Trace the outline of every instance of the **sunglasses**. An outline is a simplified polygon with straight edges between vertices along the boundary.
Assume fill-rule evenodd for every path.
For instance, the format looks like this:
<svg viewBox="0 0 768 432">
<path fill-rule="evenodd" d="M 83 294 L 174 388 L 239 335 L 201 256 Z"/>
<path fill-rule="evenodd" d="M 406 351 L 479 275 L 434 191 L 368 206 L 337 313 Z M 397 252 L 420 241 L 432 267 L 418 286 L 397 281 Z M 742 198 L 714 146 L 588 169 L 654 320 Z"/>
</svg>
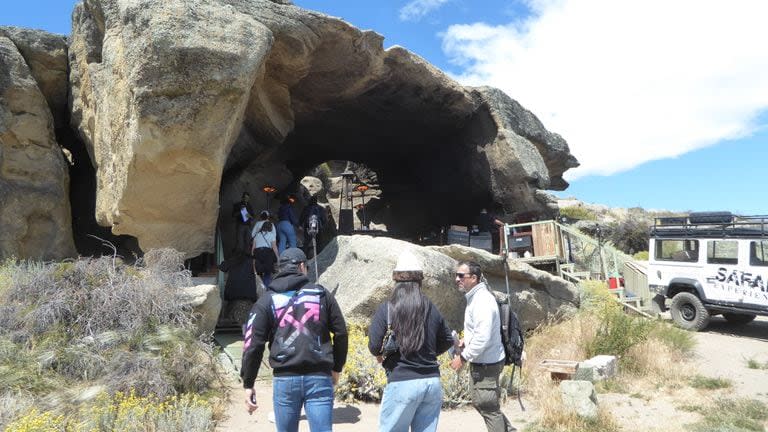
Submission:
<svg viewBox="0 0 768 432">
<path fill-rule="evenodd" d="M 472 274 L 468 273 L 461 273 L 457 272 L 456 274 L 455 272 L 455 277 L 461 279 L 470 276 L 472 276 Z"/>
</svg>

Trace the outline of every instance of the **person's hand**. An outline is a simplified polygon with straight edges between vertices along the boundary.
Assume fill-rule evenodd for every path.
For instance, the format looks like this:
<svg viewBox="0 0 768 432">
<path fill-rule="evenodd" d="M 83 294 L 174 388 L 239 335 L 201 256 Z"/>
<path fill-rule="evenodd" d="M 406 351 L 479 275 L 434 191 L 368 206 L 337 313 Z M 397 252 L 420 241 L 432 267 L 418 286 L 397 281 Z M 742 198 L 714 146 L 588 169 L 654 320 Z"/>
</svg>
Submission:
<svg viewBox="0 0 768 432">
<path fill-rule="evenodd" d="M 340 373 L 335 371 L 332 371 L 332 381 L 334 386 L 338 384 L 339 380 Z"/>
<path fill-rule="evenodd" d="M 245 396 L 246 408 L 249 415 L 253 413 L 258 407 L 257 401 L 256 401 L 254 392 L 252 388 L 245 390 Z"/>
<path fill-rule="evenodd" d="M 379 355 L 377 355 L 376 358 L 377 361 L 380 365 L 383 361 L 383 356 Z"/>
<path fill-rule="evenodd" d="M 450 364 L 450 366 L 454 371 L 458 371 L 462 366 L 464 362 L 460 355 L 455 355 L 453 359 Z"/>
<path fill-rule="evenodd" d="M 453 345 L 454 349 L 457 353 L 461 353 L 460 352 L 463 347 L 463 339 L 459 339 L 456 337 L 454 337 L 453 341 Z"/>
</svg>

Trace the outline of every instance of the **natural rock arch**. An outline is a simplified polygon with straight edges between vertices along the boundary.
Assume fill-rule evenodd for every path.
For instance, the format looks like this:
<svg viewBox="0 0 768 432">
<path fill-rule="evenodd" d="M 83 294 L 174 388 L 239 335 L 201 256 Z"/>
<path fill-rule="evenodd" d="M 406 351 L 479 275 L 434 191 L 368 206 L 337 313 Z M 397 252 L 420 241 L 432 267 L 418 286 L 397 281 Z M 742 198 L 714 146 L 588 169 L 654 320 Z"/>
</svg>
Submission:
<svg viewBox="0 0 768 432">
<path fill-rule="evenodd" d="M 493 204 L 504 212 L 547 209 L 536 193 L 541 189 L 564 189 L 563 171 L 578 164 L 562 138 L 545 130 L 536 117 L 497 89 L 462 87 L 419 57 L 398 46 L 383 50 L 381 35 L 357 29 L 336 18 L 268 1 L 221 0 L 167 1 L 88 0 L 75 6 L 70 50 L 72 122 L 84 140 L 97 171 L 97 220 L 117 234 L 135 235 L 143 249 L 173 246 L 190 256 L 213 249 L 214 227 L 245 188 L 255 192 L 267 181 L 281 189 L 290 185 L 301 172 L 327 159 L 359 160 L 375 169 L 404 225 L 418 226 L 426 221 L 450 222 L 445 218 L 465 218 L 481 207 Z"/>
</svg>

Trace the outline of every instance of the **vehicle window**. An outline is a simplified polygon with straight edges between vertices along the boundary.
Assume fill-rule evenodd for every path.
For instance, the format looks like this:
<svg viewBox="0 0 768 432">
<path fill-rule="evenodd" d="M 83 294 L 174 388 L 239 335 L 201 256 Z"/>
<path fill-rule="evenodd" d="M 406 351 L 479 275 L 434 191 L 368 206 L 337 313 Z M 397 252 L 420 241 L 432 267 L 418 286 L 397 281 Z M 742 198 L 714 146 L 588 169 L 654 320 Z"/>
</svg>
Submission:
<svg viewBox="0 0 768 432">
<path fill-rule="evenodd" d="M 734 240 L 714 240 L 707 242 L 707 263 L 712 264 L 738 264 L 738 242 Z"/>
<path fill-rule="evenodd" d="M 655 243 L 655 259 L 658 260 L 676 261 L 689 262 L 697 262 L 699 246 L 698 240 L 675 240 L 657 239 Z"/>
<path fill-rule="evenodd" d="M 752 241 L 750 247 L 750 264 L 754 266 L 768 266 L 768 240 L 762 240 L 760 241 Z"/>
</svg>

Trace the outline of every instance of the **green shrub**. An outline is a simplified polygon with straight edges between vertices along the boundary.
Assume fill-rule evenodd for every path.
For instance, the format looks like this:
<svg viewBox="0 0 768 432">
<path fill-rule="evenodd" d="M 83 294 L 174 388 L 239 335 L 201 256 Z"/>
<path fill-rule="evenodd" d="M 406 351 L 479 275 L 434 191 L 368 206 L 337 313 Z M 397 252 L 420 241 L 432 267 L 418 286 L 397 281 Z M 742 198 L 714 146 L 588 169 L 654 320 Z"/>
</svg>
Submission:
<svg viewBox="0 0 768 432">
<path fill-rule="evenodd" d="M 622 356 L 632 347 L 647 339 L 654 322 L 639 318 L 633 317 L 623 312 L 618 306 L 606 304 L 598 311 L 599 317 L 599 325 L 594 338 L 586 343 L 585 350 L 588 359 L 600 354 Z"/>
<path fill-rule="evenodd" d="M 349 339 L 349 349 L 346 363 L 335 389 L 336 398 L 343 401 L 350 402 L 356 400 L 365 401 L 380 402 L 386 385 L 386 375 L 383 368 L 371 354 L 368 350 L 368 340 L 363 328 L 358 325 L 350 325 L 348 329 Z"/>
<path fill-rule="evenodd" d="M 647 251 L 649 243 L 649 234 L 652 221 L 646 218 L 628 217 L 610 224 L 608 239 L 616 248 L 628 254 L 633 254 L 639 251 Z"/>
<path fill-rule="evenodd" d="M 594 212 L 583 206 L 571 206 L 567 207 L 563 207 L 559 209 L 561 215 L 573 220 L 583 220 L 596 221 L 598 218 Z"/>
<path fill-rule="evenodd" d="M 660 321 L 655 321 L 651 330 L 651 333 L 653 337 L 679 353 L 684 354 L 692 353 L 696 343 L 692 332 L 686 331 L 672 325 L 666 322 Z"/>
<path fill-rule="evenodd" d="M 768 418 L 768 406 L 764 403 L 760 401 L 748 399 L 719 399 L 714 402 L 710 408 L 697 410 L 704 416 L 703 420 L 689 426 L 689 430 L 693 432 L 726 431 L 740 432 L 745 431 L 752 431 L 761 432 L 765 431 L 764 423 Z"/>
<path fill-rule="evenodd" d="M 700 375 L 697 375 L 691 378 L 690 383 L 691 387 L 700 389 L 713 390 L 726 388 L 730 388 L 732 386 L 732 382 L 728 379 L 717 377 L 708 377 Z"/>
<path fill-rule="evenodd" d="M 384 369 L 368 350 L 368 340 L 363 327 L 358 325 L 350 325 L 348 329 L 349 335 L 349 350 L 346 364 L 335 390 L 335 395 L 337 399 L 348 402 L 357 401 L 380 402 L 387 383 L 386 375 Z M 443 408 L 453 408 L 468 404 L 471 400 L 469 392 L 469 376 L 468 367 L 462 368 L 458 373 L 449 368 L 450 358 L 446 352 L 437 358 L 440 364 L 441 382 L 443 389 Z M 502 385 L 509 385 L 508 373 L 506 379 L 502 375 Z"/>
<path fill-rule="evenodd" d="M 618 308 L 614 295 L 608 289 L 605 281 L 593 280 L 584 280 L 579 283 L 580 301 L 580 310 L 584 313 L 598 313 L 607 307 L 614 307 Z"/>
<path fill-rule="evenodd" d="M 636 252 L 633 256 L 634 259 L 638 261 L 648 261 L 649 259 L 649 252 L 646 250 L 641 250 L 643 251 Z"/>
<path fill-rule="evenodd" d="M 768 369 L 768 362 L 764 362 L 762 363 L 752 358 L 748 359 L 747 360 L 747 367 L 750 369 Z"/>
<path fill-rule="evenodd" d="M 464 406 L 471 403 L 469 366 L 467 365 L 457 372 L 450 368 L 451 357 L 446 353 L 437 358 L 440 364 L 441 382 L 443 390 L 443 408 L 454 408 Z M 506 396 L 506 389 L 509 385 L 509 378 L 505 378 L 502 372 L 501 382 L 501 386 L 504 390 L 502 396 Z"/>
</svg>

